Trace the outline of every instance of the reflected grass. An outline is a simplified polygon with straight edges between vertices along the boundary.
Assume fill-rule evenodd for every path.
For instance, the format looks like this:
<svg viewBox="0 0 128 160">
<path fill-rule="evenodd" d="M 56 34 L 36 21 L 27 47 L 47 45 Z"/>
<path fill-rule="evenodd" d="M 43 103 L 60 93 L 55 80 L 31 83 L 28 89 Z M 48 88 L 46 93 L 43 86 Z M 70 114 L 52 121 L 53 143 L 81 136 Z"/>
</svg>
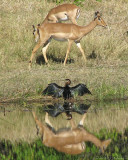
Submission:
<svg viewBox="0 0 128 160">
<path fill-rule="evenodd" d="M 37 138 L 38 138 L 35 122 L 31 113 L 31 110 L 35 110 L 36 113 L 40 120 L 44 123 L 44 119 L 45 113 L 41 111 L 45 105 L 41 104 L 28 104 L 30 105 L 25 104 L 21 106 L 17 104 L 13 105 L 12 103 L 12 106 L 6 106 L 5 109 L 5 114 L 3 108 L 0 109 L 0 135 L 1 139 L 4 139 L 9 140 L 12 142 L 18 141 L 22 140 L 30 143 L 31 142 Z M 87 116 L 85 120 L 84 126 L 89 132 L 94 133 L 99 133 L 102 128 L 106 128 L 109 132 L 110 131 L 114 128 L 119 132 L 124 133 L 126 128 L 128 125 L 128 116 L 127 103 L 123 104 L 125 103 L 108 104 L 101 103 L 97 105 L 92 104 L 88 111 Z M 65 113 L 62 114 L 55 118 L 49 116 L 49 118 L 55 128 L 55 129 L 64 128 L 68 126 L 70 127 L 68 121 L 67 122 L 67 117 Z M 81 119 L 81 115 L 77 113 L 72 113 L 73 118 L 76 122 L 77 125 Z"/>
</svg>

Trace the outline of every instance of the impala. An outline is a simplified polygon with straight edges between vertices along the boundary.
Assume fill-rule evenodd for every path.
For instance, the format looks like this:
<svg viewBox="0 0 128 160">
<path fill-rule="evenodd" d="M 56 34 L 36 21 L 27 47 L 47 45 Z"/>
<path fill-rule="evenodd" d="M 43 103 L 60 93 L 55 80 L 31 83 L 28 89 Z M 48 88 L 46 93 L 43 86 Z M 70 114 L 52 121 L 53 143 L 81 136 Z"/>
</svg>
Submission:
<svg viewBox="0 0 128 160">
<path fill-rule="evenodd" d="M 50 10 L 48 14 L 41 25 L 45 24 L 46 23 L 56 23 L 62 21 L 71 20 L 72 23 L 77 24 L 76 19 L 79 18 L 80 14 L 80 10 L 79 7 L 73 4 L 64 4 L 60 5 Z"/>
<path fill-rule="evenodd" d="M 79 48 L 82 55 L 86 63 L 86 58 L 84 52 L 84 51 L 81 46 L 80 41 L 83 37 L 93 30 L 97 25 L 105 27 L 107 26 L 105 22 L 102 18 L 99 12 L 97 12 L 99 11 L 95 12 L 95 16 L 93 21 L 89 24 L 86 26 L 80 26 L 73 24 L 55 23 L 47 23 L 42 26 L 40 26 L 38 25 L 36 29 L 34 31 L 35 40 L 37 41 L 39 39 L 38 43 L 37 43 L 32 52 L 32 54 L 29 63 L 29 69 L 31 66 L 33 57 L 37 50 L 42 46 L 43 46 L 42 52 L 46 63 L 48 63 L 47 57 L 46 56 L 46 52 L 52 38 L 56 40 L 63 41 L 67 40 L 68 42 L 68 46 L 65 59 L 64 62 L 64 66 L 65 66 L 68 56 L 72 43 L 75 42 L 78 48 Z"/>
<path fill-rule="evenodd" d="M 39 128 L 42 136 L 42 142 L 45 146 L 50 147 L 52 147 L 61 152 L 67 153 L 70 154 L 79 154 L 85 151 L 85 141 L 89 141 L 93 143 L 98 147 L 100 147 L 101 151 L 104 152 L 104 151 L 110 143 L 111 142 L 110 138 L 109 140 L 102 141 L 100 140 L 92 134 L 86 131 L 83 127 L 84 120 L 86 116 L 86 112 L 83 116 L 78 126 L 77 127 L 75 123 L 72 118 L 70 121 L 71 125 L 71 129 L 69 130 L 65 128 L 65 129 L 59 131 L 55 131 L 49 119 L 48 118 L 48 113 L 46 113 L 45 118 L 45 120 L 46 124 L 41 123 L 37 118 L 34 111 L 33 113 L 32 111 L 35 121 Z"/>
</svg>

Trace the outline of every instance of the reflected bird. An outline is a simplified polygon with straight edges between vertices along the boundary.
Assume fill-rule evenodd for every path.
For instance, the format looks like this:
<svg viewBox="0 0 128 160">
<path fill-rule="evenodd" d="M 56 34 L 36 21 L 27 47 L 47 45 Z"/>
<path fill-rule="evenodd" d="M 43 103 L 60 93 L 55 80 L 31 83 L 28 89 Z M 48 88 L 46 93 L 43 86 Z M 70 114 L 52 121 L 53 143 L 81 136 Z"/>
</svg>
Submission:
<svg viewBox="0 0 128 160">
<path fill-rule="evenodd" d="M 43 95 L 47 95 L 52 96 L 57 98 L 62 97 L 65 99 L 65 100 L 75 96 L 75 95 L 82 96 L 85 94 L 91 94 L 91 93 L 86 86 L 86 85 L 81 83 L 73 87 L 69 87 L 69 86 L 71 83 L 70 79 L 66 79 L 66 82 L 64 87 L 62 87 L 56 84 L 57 83 L 52 83 L 48 85 L 48 86 L 42 93 Z"/>
<path fill-rule="evenodd" d="M 69 112 L 71 115 L 71 112 L 75 112 L 82 115 L 85 113 L 87 113 L 87 110 L 90 108 L 91 104 L 73 104 L 69 102 L 64 102 L 64 104 L 58 103 L 53 104 L 55 105 L 48 105 L 45 107 L 43 107 L 43 110 L 47 112 L 50 116 L 55 117 L 56 117 L 62 113 L 65 112 L 67 115 L 68 117 Z"/>
</svg>

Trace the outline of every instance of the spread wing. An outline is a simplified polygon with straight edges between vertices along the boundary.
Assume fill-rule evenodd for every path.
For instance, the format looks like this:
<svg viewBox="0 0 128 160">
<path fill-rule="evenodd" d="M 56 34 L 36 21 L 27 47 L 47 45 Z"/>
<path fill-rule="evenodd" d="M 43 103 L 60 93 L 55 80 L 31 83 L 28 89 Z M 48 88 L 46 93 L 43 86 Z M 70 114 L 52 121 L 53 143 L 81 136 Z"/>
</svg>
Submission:
<svg viewBox="0 0 128 160">
<path fill-rule="evenodd" d="M 64 87 L 59 86 L 55 83 L 50 83 L 52 84 L 49 84 L 47 88 L 42 92 L 42 95 L 47 95 L 55 97 L 58 97 L 56 98 L 63 96 Z"/>
<path fill-rule="evenodd" d="M 91 94 L 91 93 L 86 86 L 87 85 L 81 84 L 79 84 L 75 86 L 70 88 L 71 94 L 72 96 L 76 95 L 83 96 L 85 94 Z"/>
<path fill-rule="evenodd" d="M 55 104 L 53 105 L 49 105 L 45 107 L 43 107 L 43 110 L 47 112 L 50 116 L 55 117 L 56 117 L 63 112 L 64 112 L 64 110 L 63 105 L 59 104 Z"/>
<path fill-rule="evenodd" d="M 82 115 L 82 114 L 87 113 L 88 109 L 90 108 L 91 104 L 73 104 L 71 110 L 71 112 L 75 112 Z"/>
<path fill-rule="evenodd" d="M 77 111 L 76 112 L 80 114 L 88 113 L 87 112 L 89 108 L 90 108 L 91 104 L 80 104 L 78 107 Z"/>
</svg>

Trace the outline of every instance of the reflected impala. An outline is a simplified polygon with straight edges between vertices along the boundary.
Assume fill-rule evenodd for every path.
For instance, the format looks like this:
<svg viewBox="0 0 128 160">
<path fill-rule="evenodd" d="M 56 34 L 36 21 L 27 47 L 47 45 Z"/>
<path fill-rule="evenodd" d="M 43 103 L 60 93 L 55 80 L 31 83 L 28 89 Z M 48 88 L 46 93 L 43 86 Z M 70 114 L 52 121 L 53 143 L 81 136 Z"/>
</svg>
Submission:
<svg viewBox="0 0 128 160">
<path fill-rule="evenodd" d="M 86 112 L 83 116 L 81 120 L 78 125 L 77 127 L 75 123 L 72 118 L 70 121 L 71 125 L 71 129 L 69 131 L 66 127 L 65 130 L 55 131 L 48 117 L 48 113 L 46 113 L 45 118 L 45 120 L 46 124 L 41 123 L 38 119 L 35 114 L 35 112 L 32 112 L 33 114 L 34 119 L 40 130 L 40 132 L 42 136 L 42 142 L 45 146 L 50 147 L 52 147 L 61 152 L 62 152 L 75 155 L 75 154 L 79 154 L 85 151 L 85 143 L 83 142 L 89 141 L 93 143 L 98 147 L 100 148 L 103 153 L 104 151 L 110 143 L 111 142 L 110 138 L 109 140 L 102 141 L 96 137 L 92 134 L 86 131 L 83 127 L 84 120 L 86 116 Z"/>
</svg>

